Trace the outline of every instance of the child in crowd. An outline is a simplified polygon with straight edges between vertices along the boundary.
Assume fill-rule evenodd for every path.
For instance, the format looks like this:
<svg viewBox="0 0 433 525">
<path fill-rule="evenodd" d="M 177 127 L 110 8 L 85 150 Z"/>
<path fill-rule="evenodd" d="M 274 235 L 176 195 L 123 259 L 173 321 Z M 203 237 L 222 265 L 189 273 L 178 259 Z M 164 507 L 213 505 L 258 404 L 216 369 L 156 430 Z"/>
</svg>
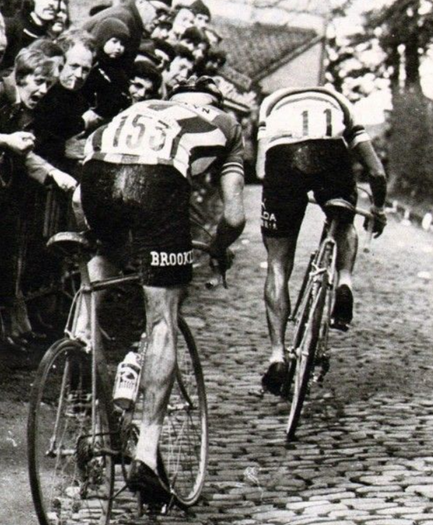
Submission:
<svg viewBox="0 0 433 525">
<path fill-rule="evenodd" d="M 126 71 L 127 65 L 124 59 L 130 35 L 129 30 L 123 22 L 117 19 L 109 18 L 101 22 L 94 33 L 97 44 L 97 62 L 84 87 L 85 94 L 95 112 L 105 119 L 110 119 L 129 106 L 130 102 L 128 90 L 129 86 L 129 78 Z"/>
</svg>

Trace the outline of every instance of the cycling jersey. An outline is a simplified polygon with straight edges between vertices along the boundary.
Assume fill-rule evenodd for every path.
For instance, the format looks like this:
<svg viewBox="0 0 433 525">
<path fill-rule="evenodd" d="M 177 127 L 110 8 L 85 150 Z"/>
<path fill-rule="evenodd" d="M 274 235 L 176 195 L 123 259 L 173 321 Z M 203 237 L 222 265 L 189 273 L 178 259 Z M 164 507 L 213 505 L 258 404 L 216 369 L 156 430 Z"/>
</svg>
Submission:
<svg viewBox="0 0 433 525">
<path fill-rule="evenodd" d="M 299 89 L 281 89 L 266 98 L 260 107 L 258 140 L 266 140 L 265 151 L 276 145 L 294 143 L 308 140 L 323 139 L 342 139 L 348 147 L 354 147 L 359 143 L 370 139 L 363 125 L 357 121 L 351 104 L 346 97 L 334 91 L 324 88 L 303 88 Z"/>
<path fill-rule="evenodd" d="M 349 149 L 370 139 L 364 127 L 357 121 L 351 104 L 345 97 L 331 90 L 323 88 L 301 88 L 299 89 L 280 89 L 265 99 L 260 109 L 259 131 L 258 135 L 259 143 L 257 166 L 258 177 L 263 178 L 262 215 L 262 232 L 264 236 L 285 237 L 299 231 L 308 201 L 307 192 L 313 191 L 318 203 L 323 206 L 328 199 L 341 198 L 355 206 L 357 197 L 356 186 Z"/>
<path fill-rule="evenodd" d="M 117 116 L 108 124 L 96 130 L 86 143 L 86 156 L 81 184 L 83 210 L 90 226 L 103 245 L 103 253 L 114 262 L 123 256 L 128 245 L 131 249 L 131 258 L 139 264 L 143 285 L 160 287 L 184 285 L 191 281 L 193 261 L 189 211 L 192 178 L 218 168 L 221 175 L 230 172 L 243 174 L 243 148 L 241 128 L 234 118 L 211 106 L 202 107 L 176 102 L 144 101 L 135 104 Z"/>
<path fill-rule="evenodd" d="M 243 174 L 243 145 L 240 125 L 233 118 L 217 108 L 208 106 L 204 107 L 176 102 L 156 101 L 144 101 L 135 104 L 115 117 L 109 124 L 100 128 L 88 139 L 85 150 L 86 160 L 101 160 L 108 163 L 127 164 L 161 165 L 172 166 L 185 177 L 189 179 L 207 172 L 218 167 L 222 176 L 227 171 L 236 171 Z"/>
</svg>

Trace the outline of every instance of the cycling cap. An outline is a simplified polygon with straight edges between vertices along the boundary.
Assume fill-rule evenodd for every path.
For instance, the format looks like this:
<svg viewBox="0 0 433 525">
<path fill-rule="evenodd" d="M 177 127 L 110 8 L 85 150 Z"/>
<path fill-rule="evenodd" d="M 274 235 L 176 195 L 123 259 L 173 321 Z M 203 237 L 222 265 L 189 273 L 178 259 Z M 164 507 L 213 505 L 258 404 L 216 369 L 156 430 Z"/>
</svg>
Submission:
<svg viewBox="0 0 433 525">
<path fill-rule="evenodd" d="M 196 76 L 191 76 L 189 79 L 181 81 L 176 85 L 174 87 L 170 95 L 172 97 L 177 94 L 189 92 L 206 93 L 212 95 L 217 101 L 216 106 L 221 107 L 225 98 L 213 78 L 209 76 L 202 76 L 197 78 Z"/>
</svg>

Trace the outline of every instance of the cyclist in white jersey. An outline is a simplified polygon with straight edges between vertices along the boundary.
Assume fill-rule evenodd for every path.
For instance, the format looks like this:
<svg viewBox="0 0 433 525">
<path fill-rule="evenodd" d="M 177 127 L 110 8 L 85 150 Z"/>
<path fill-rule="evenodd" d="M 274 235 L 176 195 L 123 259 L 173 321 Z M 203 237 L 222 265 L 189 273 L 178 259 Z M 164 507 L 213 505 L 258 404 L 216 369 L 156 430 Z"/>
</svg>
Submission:
<svg viewBox="0 0 433 525">
<path fill-rule="evenodd" d="M 189 204 L 192 178 L 213 170 L 218 175 L 223 205 L 223 213 L 211 246 L 211 257 L 226 266 L 230 264 L 226 251 L 242 232 L 245 221 L 243 202 L 243 147 L 241 129 L 236 120 L 221 109 L 223 96 L 210 77 L 193 78 L 173 88 L 170 101 L 151 100 L 135 104 L 114 118 L 111 123 L 99 129 L 88 139 L 81 188 L 82 203 L 87 221 L 105 249 L 97 267 L 91 267 L 93 281 L 102 278 L 111 272 L 107 261 L 116 263 L 128 240 L 132 238 L 132 254 L 139 266 L 146 303 L 146 330 L 148 344 L 144 358 L 142 384 L 144 391 L 144 407 L 139 439 L 129 477 L 129 484 L 132 489 L 143 490 L 152 500 L 169 501 L 169 489 L 157 465 L 158 443 L 176 367 L 176 337 L 180 304 L 192 275 L 192 250 L 189 215 Z"/>
<path fill-rule="evenodd" d="M 268 253 L 268 267 L 265 288 L 265 303 L 271 346 L 270 364 L 262 379 L 264 389 L 278 396 L 287 373 L 287 364 L 284 360 L 284 342 L 287 320 L 290 314 L 290 302 L 288 285 L 293 267 L 297 239 L 308 201 L 307 192 L 313 191 L 317 202 L 323 206 L 329 199 L 343 199 L 355 207 L 357 199 L 356 183 L 352 167 L 352 155 L 361 162 L 368 176 L 373 198 L 374 233 L 376 237 L 381 234 L 386 224 L 384 208 L 386 195 L 386 177 L 384 169 L 363 126 L 356 119 L 350 102 L 342 95 L 332 90 L 318 88 L 281 89 L 266 98 L 260 108 L 258 143 L 257 174 L 263 181 L 261 224 L 263 240 Z M 334 328 L 346 331 L 353 317 L 352 273 L 357 251 L 357 235 L 353 223 L 354 214 L 349 214 L 346 220 L 342 222 L 337 233 L 338 252 L 337 267 L 339 278 L 332 320 Z"/>
</svg>

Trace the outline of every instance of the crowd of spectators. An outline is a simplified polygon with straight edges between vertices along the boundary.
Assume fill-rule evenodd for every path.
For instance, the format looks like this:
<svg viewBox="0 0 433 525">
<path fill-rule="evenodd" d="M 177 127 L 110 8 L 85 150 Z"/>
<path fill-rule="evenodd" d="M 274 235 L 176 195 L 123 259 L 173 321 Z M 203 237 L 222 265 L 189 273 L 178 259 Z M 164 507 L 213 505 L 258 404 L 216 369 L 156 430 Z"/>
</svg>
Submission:
<svg viewBox="0 0 433 525">
<path fill-rule="evenodd" d="M 61 268 L 45 249 L 47 238 L 65 227 L 74 227 L 70 204 L 72 192 L 80 181 L 84 142 L 89 133 L 134 103 L 149 99 L 165 99 L 177 82 L 192 75 L 215 75 L 225 62 L 225 54 L 219 47 L 221 39 L 211 25 L 211 13 L 203 0 L 117 0 L 92 6 L 83 24 L 76 26 L 70 18 L 68 0 L 40 0 L 0 1 L 0 251 L 0 346 L 25 352 L 34 340 L 44 339 L 50 327 L 49 316 L 41 314 L 50 312 L 49 294 L 35 293 L 38 289 L 49 290 L 51 285 L 59 280 Z M 44 299 L 28 300 L 39 295 Z"/>
</svg>

